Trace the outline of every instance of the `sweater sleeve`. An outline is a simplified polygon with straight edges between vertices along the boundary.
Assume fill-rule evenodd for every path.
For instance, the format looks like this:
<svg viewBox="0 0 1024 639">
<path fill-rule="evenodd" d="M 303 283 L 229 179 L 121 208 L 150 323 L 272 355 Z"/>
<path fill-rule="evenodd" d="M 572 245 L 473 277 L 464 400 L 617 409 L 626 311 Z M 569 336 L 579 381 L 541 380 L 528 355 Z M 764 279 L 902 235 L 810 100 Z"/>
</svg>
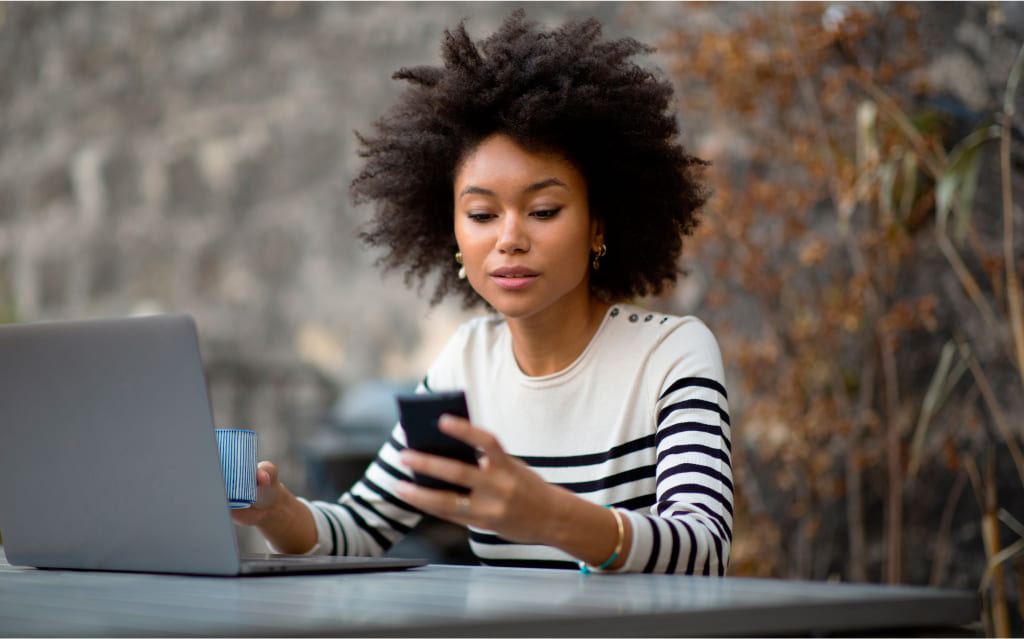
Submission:
<svg viewBox="0 0 1024 639">
<path fill-rule="evenodd" d="M 399 459 L 400 452 L 404 447 L 404 432 L 397 424 L 390 436 L 360 479 L 335 502 L 301 500 L 310 510 L 315 520 L 318 533 L 317 543 L 307 554 L 324 554 L 366 556 L 379 556 L 386 552 L 420 521 L 422 513 L 395 495 L 394 488 L 399 480 L 412 478 Z"/>
<path fill-rule="evenodd" d="M 733 517 L 733 490 L 731 466 L 731 437 L 727 395 L 720 352 L 714 337 L 704 324 L 692 317 L 663 339 L 648 363 L 654 373 L 649 391 L 653 404 L 656 450 L 656 500 L 649 513 L 626 512 L 633 529 L 632 546 L 622 571 L 713 575 L 725 575 L 731 545 Z"/>
<path fill-rule="evenodd" d="M 362 477 L 335 502 L 300 500 L 312 513 L 317 529 L 317 543 L 306 554 L 365 556 L 378 556 L 384 554 L 420 522 L 424 514 L 397 496 L 394 489 L 400 480 L 412 481 L 411 472 L 400 463 L 400 453 L 406 447 L 405 432 L 397 423 Z M 415 392 L 422 393 L 450 386 L 453 372 L 464 349 L 466 330 L 465 325 L 456 332 L 431 366 Z"/>
</svg>

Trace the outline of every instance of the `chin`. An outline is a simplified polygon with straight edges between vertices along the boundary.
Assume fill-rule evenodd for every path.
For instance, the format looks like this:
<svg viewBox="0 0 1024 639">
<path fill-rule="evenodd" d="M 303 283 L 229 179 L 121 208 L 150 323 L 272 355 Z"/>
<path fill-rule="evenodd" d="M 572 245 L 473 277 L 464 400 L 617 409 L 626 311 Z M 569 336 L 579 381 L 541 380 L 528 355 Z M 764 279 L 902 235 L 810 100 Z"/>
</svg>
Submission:
<svg viewBox="0 0 1024 639">
<path fill-rule="evenodd" d="M 532 306 L 511 304 L 506 303 L 504 304 L 490 304 L 499 314 L 508 319 L 525 319 L 535 314 L 539 309 Z"/>
<path fill-rule="evenodd" d="M 548 306 L 540 303 L 526 295 L 509 294 L 508 292 L 503 291 L 496 295 L 486 296 L 484 298 L 493 309 L 506 318 L 511 319 L 522 319 L 530 317 Z"/>
</svg>

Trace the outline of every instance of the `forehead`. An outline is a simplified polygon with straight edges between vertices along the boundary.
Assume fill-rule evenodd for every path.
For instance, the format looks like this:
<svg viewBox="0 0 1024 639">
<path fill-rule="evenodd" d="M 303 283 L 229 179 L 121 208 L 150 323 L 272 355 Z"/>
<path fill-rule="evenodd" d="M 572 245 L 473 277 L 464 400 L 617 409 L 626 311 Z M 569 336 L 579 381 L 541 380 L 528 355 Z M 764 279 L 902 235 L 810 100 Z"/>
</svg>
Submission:
<svg viewBox="0 0 1024 639">
<path fill-rule="evenodd" d="M 583 177 L 573 164 L 558 152 L 529 150 L 520 145 L 507 135 L 495 134 L 485 139 L 470 152 L 456 168 L 455 177 L 455 186 L 457 191 L 466 186 L 480 186 L 480 181 L 505 183 L 509 185 L 518 184 L 529 184 L 555 177 L 567 184 L 573 184 L 578 187 L 583 185 Z"/>
</svg>

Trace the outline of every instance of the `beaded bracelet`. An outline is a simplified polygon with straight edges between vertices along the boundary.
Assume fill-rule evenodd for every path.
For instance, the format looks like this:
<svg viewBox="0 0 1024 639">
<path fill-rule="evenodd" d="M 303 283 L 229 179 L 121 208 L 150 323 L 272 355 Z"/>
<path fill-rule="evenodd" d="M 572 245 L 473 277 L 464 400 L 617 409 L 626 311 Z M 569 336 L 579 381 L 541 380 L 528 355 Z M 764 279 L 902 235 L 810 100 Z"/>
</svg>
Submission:
<svg viewBox="0 0 1024 639">
<path fill-rule="evenodd" d="M 618 534 L 618 540 L 615 548 L 611 556 L 602 564 L 595 569 L 599 570 L 603 570 L 612 564 L 619 556 L 623 549 L 624 541 L 625 537 L 624 532 L 624 525 L 622 517 L 618 510 L 611 506 L 607 506 L 613 515 L 616 521 Z M 591 573 L 593 569 L 585 561 L 579 561 L 578 564 L 582 573 L 587 574 Z"/>
</svg>

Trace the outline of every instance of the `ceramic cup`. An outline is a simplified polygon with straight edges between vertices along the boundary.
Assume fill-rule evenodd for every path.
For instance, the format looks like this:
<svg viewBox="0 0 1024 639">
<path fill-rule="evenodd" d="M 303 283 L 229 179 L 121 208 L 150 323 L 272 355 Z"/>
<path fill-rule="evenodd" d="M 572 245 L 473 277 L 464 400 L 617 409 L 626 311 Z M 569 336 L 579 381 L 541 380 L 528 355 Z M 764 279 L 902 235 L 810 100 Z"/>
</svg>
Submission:
<svg viewBox="0 0 1024 639">
<path fill-rule="evenodd" d="M 257 494 L 256 472 L 257 464 L 257 433 L 251 430 L 237 429 L 216 429 L 216 436 L 224 474 L 229 504 L 234 509 L 250 507 L 256 500 Z"/>
</svg>

